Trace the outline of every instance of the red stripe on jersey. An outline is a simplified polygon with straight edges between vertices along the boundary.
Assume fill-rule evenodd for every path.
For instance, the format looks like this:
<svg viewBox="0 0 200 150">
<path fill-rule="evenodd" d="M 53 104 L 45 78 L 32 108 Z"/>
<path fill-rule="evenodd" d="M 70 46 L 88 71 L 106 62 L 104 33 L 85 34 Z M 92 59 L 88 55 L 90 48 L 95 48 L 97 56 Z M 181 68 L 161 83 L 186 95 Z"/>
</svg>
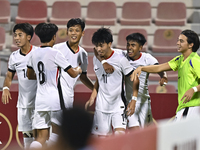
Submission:
<svg viewBox="0 0 200 150">
<path fill-rule="evenodd" d="M 111 55 L 106 59 L 109 59 L 114 53 L 113 49 Z"/>
<path fill-rule="evenodd" d="M 59 69 L 60 67 L 57 68 L 56 79 L 56 83 L 58 83 L 58 81 Z"/>
<path fill-rule="evenodd" d="M 79 52 L 79 47 L 78 45 L 78 49 L 75 53 L 75 54 Z"/>
<path fill-rule="evenodd" d="M 32 45 L 31 45 L 30 49 L 26 55 L 32 50 Z"/>
<path fill-rule="evenodd" d="M 139 58 L 134 60 L 134 61 L 140 59 L 142 55 L 141 51 L 140 54 Z"/>
</svg>

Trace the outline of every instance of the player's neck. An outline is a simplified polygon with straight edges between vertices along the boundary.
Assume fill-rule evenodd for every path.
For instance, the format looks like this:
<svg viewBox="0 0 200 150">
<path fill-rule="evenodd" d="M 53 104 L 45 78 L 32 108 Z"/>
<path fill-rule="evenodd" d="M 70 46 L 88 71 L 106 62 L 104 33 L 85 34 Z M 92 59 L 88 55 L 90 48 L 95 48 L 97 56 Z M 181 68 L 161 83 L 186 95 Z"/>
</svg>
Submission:
<svg viewBox="0 0 200 150">
<path fill-rule="evenodd" d="M 187 58 L 193 51 L 190 49 L 189 49 L 185 51 L 181 54 L 183 55 L 184 59 L 183 61 L 187 59 Z"/>
<path fill-rule="evenodd" d="M 28 43 L 21 47 L 20 48 L 20 49 L 23 54 L 26 54 L 30 51 L 31 45 L 28 41 Z"/>
<path fill-rule="evenodd" d="M 109 49 L 109 50 L 103 57 L 106 59 L 110 58 L 114 52 L 112 49 Z"/>
<path fill-rule="evenodd" d="M 76 53 L 79 49 L 79 42 L 75 43 L 73 43 L 69 41 L 68 42 L 68 46 Z"/>
</svg>

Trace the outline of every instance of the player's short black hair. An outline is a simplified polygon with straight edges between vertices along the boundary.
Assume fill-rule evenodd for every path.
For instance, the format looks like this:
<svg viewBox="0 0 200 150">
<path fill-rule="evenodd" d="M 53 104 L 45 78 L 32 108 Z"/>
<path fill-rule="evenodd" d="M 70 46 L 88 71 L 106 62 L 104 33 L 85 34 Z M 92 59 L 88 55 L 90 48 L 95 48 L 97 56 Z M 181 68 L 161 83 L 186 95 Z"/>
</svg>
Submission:
<svg viewBox="0 0 200 150">
<path fill-rule="evenodd" d="M 76 25 L 80 25 L 82 30 L 82 32 L 85 28 L 85 22 L 79 18 L 73 18 L 69 20 L 67 24 L 67 25 L 68 30 L 71 26 L 72 27 Z"/>
<path fill-rule="evenodd" d="M 85 147 L 88 143 L 87 143 L 89 138 L 91 134 L 92 126 L 93 122 L 92 115 L 90 114 L 82 108 L 75 106 L 75 107 L 67 109 L 64 109 L 63 112 L 61 126 L 61 130 L 60 135 L 61 133 L 61 139 L 63 140 L 64 144 L 69 144 L 71 148 L 78 149 Z"/>
<path fill-rule="evenodd" d="M 54 35 L 56 35 L 57 30 L 58 32 L 58 28 L 55 24 L 51 23 L 40 23 L 36 26 L 35 30 L 35 34 L 39 37 L 41 42 L 43 43 L 50 42 L 52 39 Z"/>
<path fill-rule="evenodd" d="M 32 39 L 34 32 L 34 30 L 31 24 L 27 23 L 18 23 L 20 24 L 16 24 L 13 29 L 13 33 L 15 33 L 15 31 L 19 29 L 20 30 L 27 34 L 28 35 L 32 36 L 31 37 L 31 39 Z"/>
<path fill-rule="evenodd" d="M 102 28 L 99 29 L 93 34 L 92 41 L 93 44 L 96 45 L 103 43 L 107 43 L 107 44 L 111 42 L 112 44 L 113 40 L 113 37 L 110 29 L 102 27 Z"/>
<path fill-rule="evenodd" d="M 188 29 L 181 32 L 181 34 L 185 35 L 187 37 L 187 41 L 189 44 L 193 43 L 194 44 L 192 48 L 192 51 L 195 52 L 199 49 L 199 47 L 200 43 L 199 38 L 197 34 L 198 33 L 193 32 L 195 31 L 189 30 Z"/>
<path fill-rule="evenodd" d="M 134 41 L 138 43 L 142 46 L 146 43 L 146 40 L 143 34 L 139 33 L 131 33 L 133 34 L 129 34 L 126 38 L 127 43 L 129 41 Z"/>
</svg>

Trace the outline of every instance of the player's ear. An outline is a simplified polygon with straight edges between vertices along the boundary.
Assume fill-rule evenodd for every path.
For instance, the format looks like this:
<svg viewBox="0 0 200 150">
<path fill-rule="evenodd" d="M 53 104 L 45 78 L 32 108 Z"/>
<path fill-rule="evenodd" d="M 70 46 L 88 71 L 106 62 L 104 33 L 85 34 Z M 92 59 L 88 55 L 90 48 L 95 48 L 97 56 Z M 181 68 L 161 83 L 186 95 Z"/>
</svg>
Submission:
<svg viewBox="0 0 200 150">
<path fill-rule="evenodd" d="M 84 36 L 85 31 L 82 31 L 82 36 Z"/>
<path fill-rule="evenodd" d="M 189 46 L 189 50 L 190 48 L 191 50 L 194 45 L 194 43 L 190 43 Z"/>
<path fill-rule="evenodd" d="M 27 35 L 27 40 L 30 41 L 31 39 L 31 35 Z"/>
</svg>

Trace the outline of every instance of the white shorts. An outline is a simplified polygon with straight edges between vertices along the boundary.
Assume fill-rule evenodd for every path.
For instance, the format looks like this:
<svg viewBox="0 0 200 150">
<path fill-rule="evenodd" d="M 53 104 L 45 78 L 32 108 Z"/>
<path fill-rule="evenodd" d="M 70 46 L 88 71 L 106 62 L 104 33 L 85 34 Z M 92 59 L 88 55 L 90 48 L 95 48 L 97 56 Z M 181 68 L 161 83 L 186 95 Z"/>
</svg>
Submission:
<svg viewBox="0 0 200 150">
<path fill-rule="evenodd" d="M 95 111 L 94 116 L 93 124 L 92 133 L 96 135 L 107 135 L 112 134 L 112 126 L 113 128 L 114 129 L 118 128 L 122 128 L 126 129 L 127 121 L 124 117 L 123 119 L 122 113 L 123 115 L 123 108 L 120 112 L 112 113 L 106 113 L 99 111 Z"/>
<path fill-rule="evenodd" d="M 34 113 L 34 108 L 19 108 L 18 106 L 18 116 L 17 114 L 18 122 L 18 131 L 32 131 L 33 129 L 33 125 L 32 127 L 33 123 Z"/>
<path fill-rule="evenodd" d="M 57 111 L 52 111 L 51 114 L 51 122 L 57 125 L 61 126 L 62 118 L 62 116 L 63 110 L 59 110 Z"/>
<path fill-rule="evenodd" d="M 188 107 L 188 110 L 186 116 L 183 116 L 184 111 L 186 111 L 186 108 L 184 108 L 178 111 L 176 114 L 174 121 L 179 121 L 183 119 L 193 118 L 198 117 L 200 116 L 200 106 L 197 106 L 193 107 Z"/>
<path fill-rule="evenodd" d="M 138 126 L 143 127 L 147 124 L 153 121 L 153 119 L 151 109 L 151 103 L 149 102 L 147 103 L 136 103 L 135 112 L 132 116 L 128 116 L 128 127 L 133 127 Z"/>
<path fill-rule="evenodd" d="M 33 125 L 34 129 L 45 129 L 50 127 L 51 125 L 51 111 L 35 111 L 33 122 Z"/>
</svg>

